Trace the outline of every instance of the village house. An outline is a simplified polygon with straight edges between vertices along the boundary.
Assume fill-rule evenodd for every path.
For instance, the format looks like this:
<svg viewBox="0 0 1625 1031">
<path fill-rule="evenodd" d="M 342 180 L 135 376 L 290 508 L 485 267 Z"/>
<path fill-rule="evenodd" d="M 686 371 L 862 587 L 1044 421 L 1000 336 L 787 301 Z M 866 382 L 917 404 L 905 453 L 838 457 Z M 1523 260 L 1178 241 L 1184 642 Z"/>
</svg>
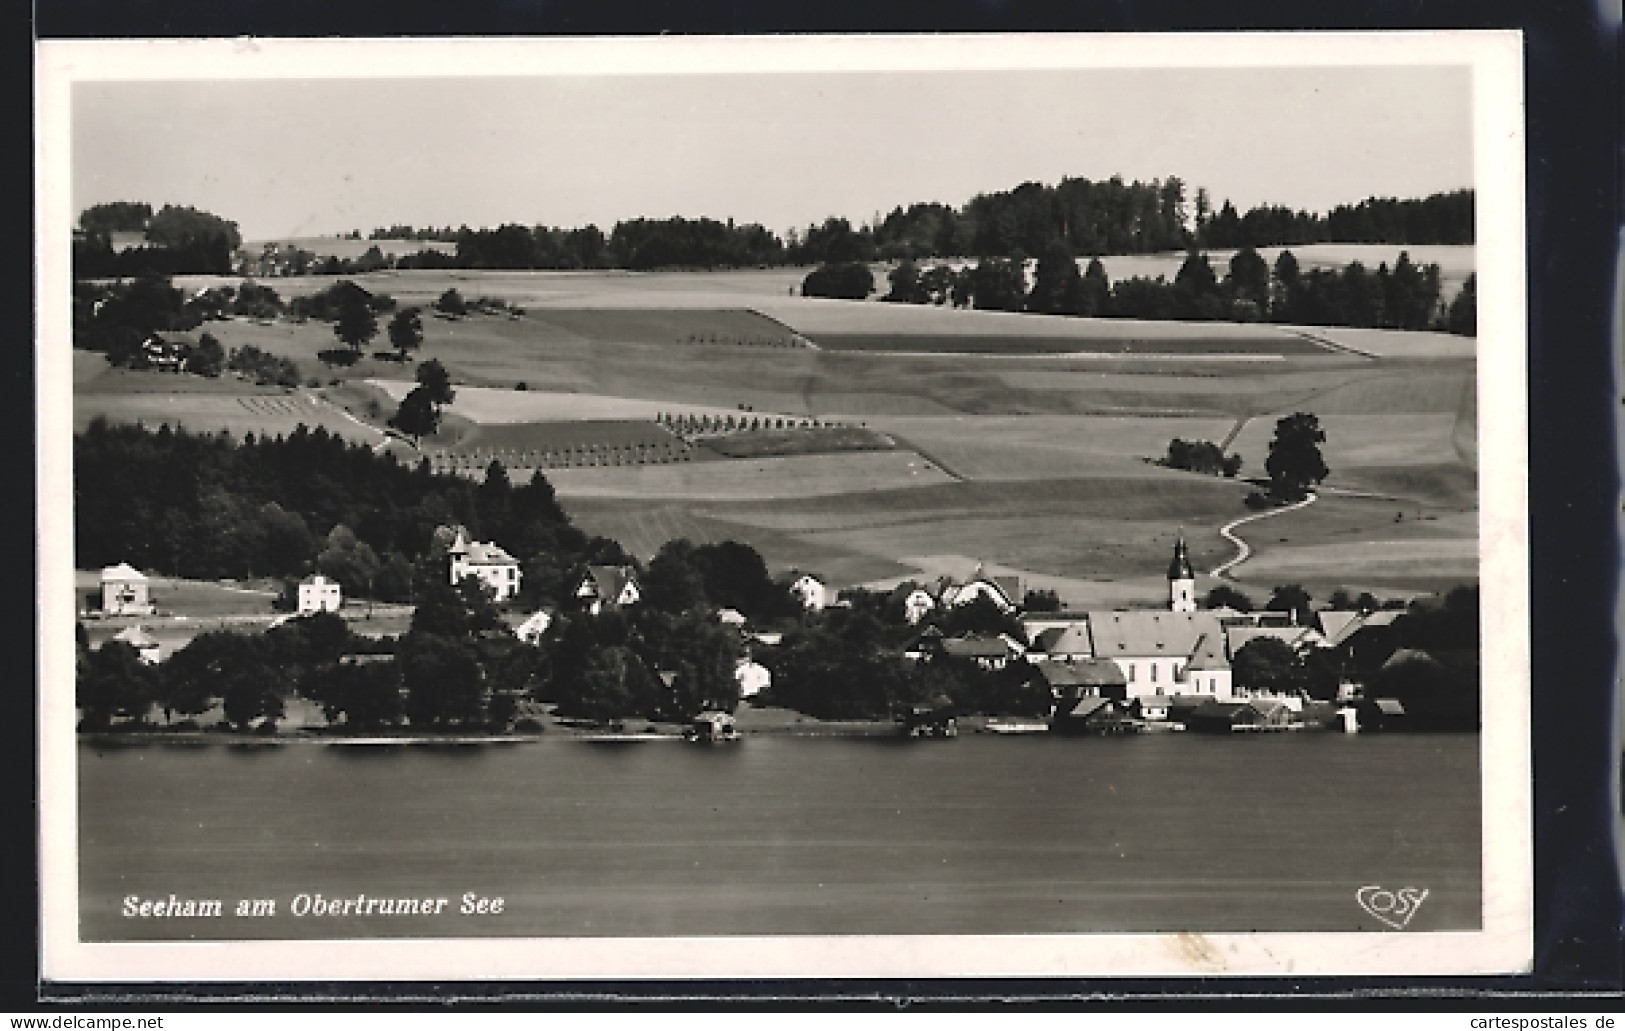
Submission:
<svg viewBox="0 0 1625 1031">
<path fill-rule="evenodd" d="M 553 615 L 547 609 L 540 609 L 528 617 L 515 628 L 515 637 L 525 644 L 536 645 L 540 643 L 553 621 Z"/>
<path fill-rule="evenodd" d="M 916 625 L 937 608 L 937 603 L 931 592 L 922 587 L 916 586 L 906 593 L 901 602 L 905 621 L 910 625 Z"/>
<path fill-rule="evenodd" d="M 495 601 L 502 602 L 518 594 L 520 587 L 520 563 L 495 542 L 470 542 L 462 529 L 458 528 L 455 538 L 448 551 L 451 584 L 456 585 L 469 575 L 477 578 L 492 594 Z"/>
<path fill-rule="evenodd" d="M 1087 734 L 1110 735 L 1133 733 L 1140 729 L 1139 723 L 1123 703 L 1098 696 L 1091 696 L 1075 699 L 1065 699 L 1057 707 L 1051 719 L 1051 731 L 1063 734 Z"/>
<path fill-rule="evenodd" d="M 1020 578 L 1015 576 L 987 576 L 979 572 L 966 584 L 946 586 L 941 595 L 941 604 L 946 608 L 958 608 L 969 604 L 983 597 L 996 606 L 1001 613 L 1010 614 L 1019 609 L 1022 598 Z"/>
<path fill-rule="evenodd" d="M 103 569 L 100 575 L 102 613 L 109 615 L 148 615 L 155 610 L 150 598 L 148 578 L 138 570 L 126 563 L 120 563 Z"/>
<path fill-rule="evenodd" d="M 1021 657 L 1025 651 L 1024 645 L 1007 634 L 993 635 L 976 635 L 940 640 L 940 653 L 949 657 L 970 659 L 982 668 L 990 671 L 1002 669 L 1013 659 Z"/>
<path fill-rule="evenodd" d="M 339 612 L 342 605 L 342 593 L 340 584 L 319 573 L 303 579 L 298 586 L 296 612 L 301 616 L 322 612 Z"/>
<path fill-rule="evenodd" d="M 811 574 L 801 574 L 791 581 L 789 589 L 806 611 L 821 612 L 833 601 L 830 591 L 822 581 Z"/>
<path fill-rule="evenodd" d="M 1047 626 L 1029 638 L 1030 644 L 1028 652 L 1029 661 L 1069 663 L 1094 658 L 1088 623 L 1086 619 L 1076 618 L 1061 626 Z"/>
<path fill-rule="evenodd" d="M 742 632 L 747 622 L 747 617 L 737 609 L 725 607 L 717 610 L 716 619 L 722 625 Z"/>
<path fill-rule="evenodd" d="M 178 372 L 182 371 L 185 361 L 184 350 L 180 344 L 166 340 L 156 334 L 151 334 L 141 343 L 141 356 L 148 366 L 156 370 Z"/>
<path fill-rule="evenodd" d="M 1078 660 L 1044 662 L 1036 666 L 1039 675 L 1050 687 L 1052 696 L 1057 699 L 1102 698 L 1119 701 L 1127 701 L 1127 683 L 1120 667 L 1110 660 L 1085 658 Z"/>
<path fill-rule="evenodd" d="M 137 625 L 124 628 L 111 639 L 121 642 L 133 648 L 141 662 L 148 664 L 157 664 L 161 658 L 161 647 L 159 641 L 141 626 Z"/>
<path fill-rule="evenodd" d="M 747 700 L 754 697 L 771 687 L 772 680 L 771 671 L 747 656 L 739 659 L 736 663 L 734 673 L 735 680 L 738 685 L 740 700 Z"/>
<path fill-rule="evenodd" d="M 631 566 L 617 565 L 588 565 L 578 583 L 573 594 L 590 615 L 597 615 L 607 609 L 618 609 L 637 604 L 641 598 L 641 589 L 638 583 L 635 571 Z"/>
</svg>

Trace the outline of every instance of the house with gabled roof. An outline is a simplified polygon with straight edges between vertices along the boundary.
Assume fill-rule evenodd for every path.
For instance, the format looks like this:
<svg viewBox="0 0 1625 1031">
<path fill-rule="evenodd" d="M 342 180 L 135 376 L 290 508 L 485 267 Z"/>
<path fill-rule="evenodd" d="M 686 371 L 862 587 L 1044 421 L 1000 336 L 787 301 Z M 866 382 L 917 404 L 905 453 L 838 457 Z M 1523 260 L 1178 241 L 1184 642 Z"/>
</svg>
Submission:
<svg viewBox="0 0 1625 1031">
<path fill-rule="evenodd" d="M 1006 634 L 992 635 L 975 634 L 962 637 L 941 640 L 939 646 L 941 654 L 949 657 L 970 659 L 983 668 L 989 670 L 1003 669 L 1012 659 L 1019 658 L 1026 650 L 1022 644 Z"/>
<path fill-rule="evenodd" d="M 154 611 L 149 592 L 149 578 L 126 562 L 112 566 L 105 567 L 100 575 L 102 613 L 109 615 L 147 615 Z"/>
<path fill-rule="evenodd" d="M 450 584 L 455 585 L 472 575 L 491 591 L 495 601 L 502 602 L 519 594 L 521 575 L 519 562 L 495 542 L 474 542 L 469 540 L 465 531 L 460 526 L 452 543 L 448 549 Z"/>
<path fill-rule="evenodd" d="M 1103 698 L 1122 701 L 1127 699 L 1127 683 L 1121 668 L 1114 662 L 1107 659 L 1086 658 L 1072 661 L 1052 661 L 1034 664 L 1038 674 L 1050 687 L 1052 696 L 1058 699 Z"/>
<path fill-rule="evenodd" d="M 307 577 L 298 584 L 296 595 L 297 599 L 296 612 L 301 616 L 324 612 L 334 613 L 339 612 L 342 606 L 342 591 L 340 583 L 318 573 Z"/>
<path fill-rule="evenodd" d="M 1031 637 L 1028 658 L 1035 662 L 1074 662 L 1093 659 L 1094 653 L 1087 620 L 1078 619 L 1064 626 L 1047 626 Z"/>
<path fill-rule="evenodd" d="M 628 565 L 588 565 L 580 578 L 573 593 L 589 614 L 596 615 L 607 609 L 618 609 L 637 604 L 641 599 L 641 588 L 638 582 L 635 569 Z"/>
<path fill-rule="evenodd" d="M 964 584 L 946 586 L 941 595 L 941 603 L 944 607 L 955 608 L 970 604 L 980 598 L 984 598 L 991 602 L 1002 612 L 1007 614 L 1015 612 L 1020 606 L 1022 598 L 1020 577 L 1004 575 L 985 575 L 978 571 L 977 575 Z"/>
</svg>

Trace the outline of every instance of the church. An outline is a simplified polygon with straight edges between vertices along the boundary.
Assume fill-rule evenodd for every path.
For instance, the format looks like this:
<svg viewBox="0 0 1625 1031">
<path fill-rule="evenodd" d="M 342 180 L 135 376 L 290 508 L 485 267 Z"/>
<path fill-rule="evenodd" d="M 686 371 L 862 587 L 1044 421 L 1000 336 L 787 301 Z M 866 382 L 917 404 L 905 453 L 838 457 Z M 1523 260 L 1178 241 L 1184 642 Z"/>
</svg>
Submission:
<svg viewBox="0 0 1625 1031">
<path fill-rule="evenodd" d="M 1237 621 L 1251 624 L 1251 618 L 1229 609 L 1199 611 L 1196 601 L 1196 580 L 1183 534 L 1179 535 L 1168 571 L 1168 610 L 1093 610 L 1079 614 L 1045 614 L 1024 621 L 1029 641 L 1037 651 L 1028 657 L 1042 662 L 1044 645 L 1066 643 L 1066 654 L 1053 656 L 1060 663 L 1109 659 L 1121 671 L 1124 684 L 1103 686 L 1102 691 L 1122 695 L 1117 700 L 1131 703 L 1141 699 L 1154 701 L 1172 696 L 1227 700 L 1234 697 L 1226 629 Z"/>
</svg>

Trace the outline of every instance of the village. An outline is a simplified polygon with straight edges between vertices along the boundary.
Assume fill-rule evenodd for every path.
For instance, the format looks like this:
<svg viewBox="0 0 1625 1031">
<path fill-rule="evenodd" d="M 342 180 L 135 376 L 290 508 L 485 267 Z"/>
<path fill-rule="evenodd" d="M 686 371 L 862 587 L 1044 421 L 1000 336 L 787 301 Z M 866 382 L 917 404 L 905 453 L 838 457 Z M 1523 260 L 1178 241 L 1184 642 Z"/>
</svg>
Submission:
<svg viewBox="0 0 1625 1031">
<path fill-rule="evenodd" d="M 887 591 L 837 590 L 810 572 L 778 579 L 797 614 L 759 624 L 735 608 L 710 606 L 704 616 L 727 632 L 732 657 L 732 689 L 702 698 L 672 731 L 707 740 L 733 740 L 753 729 L 815 733 L 888 731 L 916 737 L 955 737 L 963 730 L 1003 734 L 1117 735 L 1163 731 L 1222 733 L 1330 730 L 1348 733 L 1410 729 L 1405 700 L 1381 694 L 1379 685 L 1425 682 L 1439 677 L 1440 664 L 1424 650 L 1406 646 L 1396 628 L 1407 610 L 1366 597 L 1347 607 L 1288 606 L 1245 611 L 1230 604 L 1198 604 L 1197 579 L 1182 535 L 1168 565 L 1166 607 L 1066 611 L 1040 593 L 1023 592 L 1021 578 L 980 572 L 962 582 L 946 576 L 926 585 L 909 580 Z M 920 672 L 957 669 L 1019 687 L 1019 701 L 972 711 L 945 694 L 918 691 L 880 719 L 848 721 L 793 718 L 793 727 L 761 714 L 786 711 L 773 687 L 786 631 L 856 607 L 869 608 L 898 625 L 896 664 Z M 645 601 L 638 566 L 586 564 L 574 582 L 567 604 L 528 611 L 515 605 L 522 579 L 521 563 L 497 543 L 470 540 L 464 527 L 446 528 L 446 584 L 483 597 L 501 613 L 501 625 L 486 632 L 544 652 L 555 642 L 561 619 L 625 618 Z M 158 668 L 179 649 L 173 636 L 167 645 L 149 627 L 187 623 L 187 616 L 163 612 L 147 575 L 124 562 L 101 570 L 98 590 L 81 613 L 103 640 L 128 647 L 139 664 Z M 239 617 L 233 629 L 250 631 L 338 615 L 374 646 L 333 657 L 338 666 L 392 664 L 397 639 L 366 628 L 381 607 L 345 599 L 339 582 L 315 572 L 290 590 L 291 611 L 267 617 Z M 282 710 L 254 723 L 260 733 L 342 734 L 348 730 L 306 699 L 288 697 Z M 159 729 L 151 713 L 124 711 L 106 729 Z M 627 733 L 627 718 L 587 721 L 594 732 Z M 540 731 L 543 723 L 518 716 L 510 726 L 490 726 L 496 732 Z M 411 614 L 401 606 L 384 606 L 380 628 Z M 1206 601 L 1247 601 L 1239 592 L 1220 587 Z M 649 670 L 668 691 L 674 688 L 675 670 Z"/>
</svg>

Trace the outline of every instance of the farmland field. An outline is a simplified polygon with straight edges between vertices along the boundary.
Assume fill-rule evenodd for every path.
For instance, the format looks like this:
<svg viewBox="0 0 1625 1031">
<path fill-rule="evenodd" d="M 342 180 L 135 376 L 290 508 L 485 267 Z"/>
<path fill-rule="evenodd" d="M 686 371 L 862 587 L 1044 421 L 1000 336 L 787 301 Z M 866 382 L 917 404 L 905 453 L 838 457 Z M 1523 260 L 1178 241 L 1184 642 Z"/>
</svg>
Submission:
<svg viewBox="0 0 1625 1031">
<path fill-rule="evenodd" d="M 115 423 L 141 423 L 152 429 L 164 424 L 196 433 L 210 433 L 224 430 L 238 436 L 248 433 L 263 435 L 289 434 L 302 425 L 368 444 L 381 444 L 385 438 L 380 430 L 360 423 L 307 391 L 265 393 L 249 390 L 239 395 L 216 393 L 109 393 L 81 394 L 74 403 L 74 429 L 82 430 L 97 416 Z"/>
<path fill-rule="evenodd" d="M 793 297 L 804 269 L 710 273 L 536 272 L 408 272 L 351 278 L 404 304 L 429 304 L 448 287 L 525 306 L 524 317 L 425 318 L 421 359 L 436 358 L 450 370 L 458 393 L 441 434 L 423 445 L 439 466 L 475 476 L 496 456 L 519 482 L 541 467 L 582 529 L 615 538 L 646 559 L 668 538 L 747 540 L 777 569 L 811 569 L 845 585 L 986 563 L 1089 605 L 1160 599 L 1170 543 L 1183 528 L 1200 571 L 1233 556 L 1216 528 L 1243 513 L 1253 484 L 1169 470 L 1152 463 L 1174 438 L 1214 441 L 1243 456 L 1242 478 L 1260 476 L 1276 420 L 1297 410 L 1316 413 L 1327 435 L 1328 489 L 1314 507 L 1241 529 L 1258 554 L 1234 573 L 1245 590 L 1263 596 L 1277 581 L 1405 592 L 1471 577 L 1477 538 L 1475 349 L 1471 340 L 1418 334 L 1263 325 L 1136 323 Z M 207 327 L 229 348 L 249 343 L 293 360 L 330 386 L 288 394 L 243 383 L 98 369 L 96 359 L 75 357 L 76 425 L 95 412 L 157 424 L 157 412 L 194 428 L 289 429 L 298 416 L 359 439 L 378 439 L 377 427 L 413 385 L 401 364 L 368 357 L 350 370 L 325 369 L 314 356 L 335 343 L 329 325 L 230 321 Z M 748 433 L 697 441 L 685 460 L 668 456 L 659 414 L 832 421 L 838 430 Z M 268 280 L 285 297 L 327 288 L 330 278 Z M 894 442 L 896 450 L 841 452 L 842 436 Z M 908 353 L 842 348 L 843 339 L 872 345 L 906 338 Z M 776 345 L 797 332 L 821 348 Z"/>
<path fill-rule="evenodd" d="M 655 499 L 688 498 L 707 500 L 745 500 L 857 495 L 907 486 L 954 482 L 942 469 L 911 451 L 889 451 L 742 459 L 675 465 L 640 465 L 615 468 L 576 468 L 555 470 L 547 474 L 560 497 L 585 496 Z"/>
</svg>

